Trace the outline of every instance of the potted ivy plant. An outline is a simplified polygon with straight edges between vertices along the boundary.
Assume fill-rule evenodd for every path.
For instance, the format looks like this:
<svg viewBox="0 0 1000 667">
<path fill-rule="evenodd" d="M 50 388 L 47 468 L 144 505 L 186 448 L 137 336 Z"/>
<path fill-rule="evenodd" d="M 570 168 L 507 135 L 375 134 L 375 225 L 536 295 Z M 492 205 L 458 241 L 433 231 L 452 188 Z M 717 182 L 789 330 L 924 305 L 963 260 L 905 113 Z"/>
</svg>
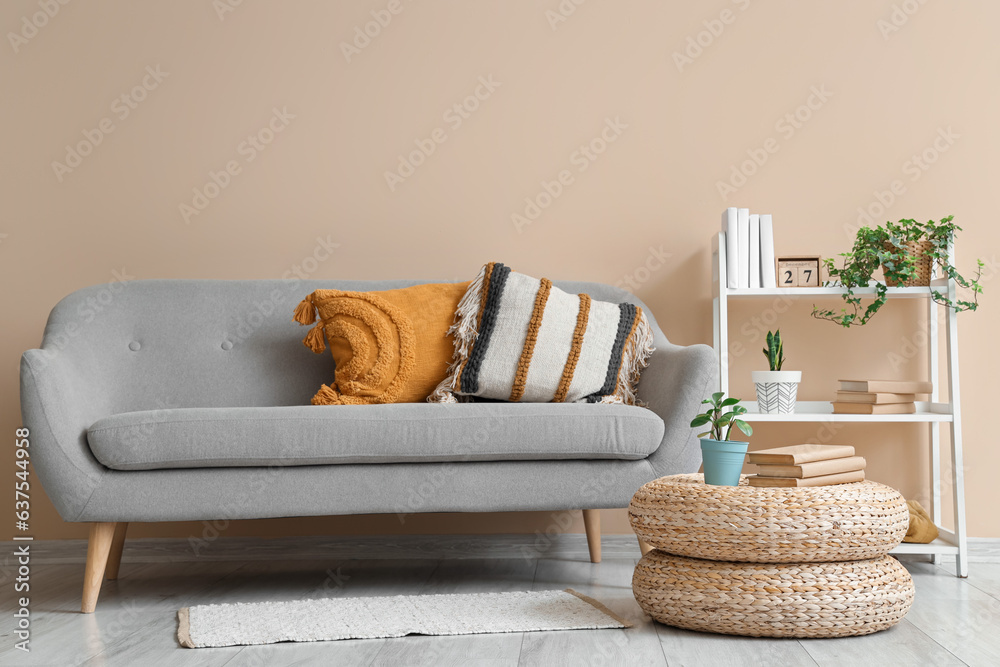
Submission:
<svg viewBox="0 0 1000 667">
<path fill-rule="evenodd" d="M 701 402 L 710 406 L 706 412 L 698 414 L 691 423 L 692 429 L 710 424 L 710 429 L 700 434 L 704 466 L 704 476 L 706 484 L 724 486 L 738 486 L 744 458 L 748 449 L 748 442 L 730 440 L 733 428 L 737 428 L 748 436 L 752 435 L 752 427 L 739 417 L 748 411 L 737 398 L 724 398 L 724 392 L 715 392 L 710 399 L 706 399 Z"/>
<path fill-rule="evenodd" d="M 961 228 L 953 222 L 953 216 L 948 216 L 937 222 L 931 220 L 923 224 L 913 219 L 902 219 L 898 223 L 888 222 L 876 228 L 863 227 L 858 231 L 851 251 L 839 255 L 844 258 L 841 268 L 837 268 L 834 257 L 823 260 L 831 279 L 845 288 L 843 299 L 849 307 L 841 309 L 839 313 L 832 310 L 814 307 L 812 315 L 817 318 L 832 321 L 845 327 L 865 325 L 885 303 L 888 287 L 901 286 L 926 286 L 935 302 L 960 312 L 966 310 L 976 311 L 978 304 L 978 296 L 983 292 L 980 282 L 984 262 L 977 260 L 978 270 L 971 280 L 963 277 L 951 263 L 949 253 L 956 234 Z M 971 292 L 971 300 L 953 299 L 930 286 L 934 266 L 940 269 L 943 276 L 954 280 L 958 286 Z M 874 281 L 875 299 L 863 310 L 861 297 L 855 294 L 854 288 L 869 286 Z M 875 273 L 882 269 L 884 281 L 875 281 Z"/>
<path fill-rule="evenodd" d="M 795 408 L 797 389 L 802 377 L 801 371 L 783 370 L 784 356 L 780 329 L 773 333 L 769 331 L 766 338 L 766 346 L 763 352 L 769 363 L 769 371 L 752 371 L 752 379 L 755 385 L 759 412 L 764 413 L 793 413 Z"/>
</svg>

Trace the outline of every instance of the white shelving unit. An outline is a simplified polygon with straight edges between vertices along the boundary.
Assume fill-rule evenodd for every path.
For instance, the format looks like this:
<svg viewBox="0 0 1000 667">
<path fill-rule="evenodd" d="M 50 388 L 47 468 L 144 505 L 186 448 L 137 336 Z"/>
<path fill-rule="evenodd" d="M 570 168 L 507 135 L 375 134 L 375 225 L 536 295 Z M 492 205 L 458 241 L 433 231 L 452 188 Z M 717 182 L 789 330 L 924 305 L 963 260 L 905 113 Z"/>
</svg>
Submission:
<svg viewBox="0 0 1000 667">
<path fill-rule="evenodd" d="M 966 531 L 958 357 L 957 316 L 953 309 L 946 307 L 945 324 L 948 395 L 949 403 L 939 401 L 939 337 L 936 308 L 941 307 L 931 298 L 926 287 L 888 287 L 888 299 L 926 299 L 928 314 L 928 357 L 930 376 L 934 389 L 929 401 L 918 402 L 916 414 L 879 415 L 833 414 L 831 402 L 798 401 L 794 414 L 760 414 L 755 401 L 742 403 L 749 412 L 743 417 L 748 421 L 764 422 L 861 423 L 914 422 L 927 424 L 930 444 L 930 476 L 932 507 L 928 510 L 940 532 L 940 538 L 929 544 L 902 544 L 892 553 L 931 555 L 937 563 L 942 556 L 955 556 L 958 577 L 968 576 L 968 556 Z M 729 393 L 729 300 L 787 297 L 793 298 L 843 295 L 844 289 L 837 287 L 728 289 L 725 232 L 720 232 L 713 239 L 713 339 L 719 365 L 719 390 Z M 951 428 L 951 474 L 949 481 L 953 504 L 953 531 L 942 527 L 941 427 Z M 957 289 L 953 280 L 936 279 L 931 283 L 955 301 Z M 855 289 L 855 294 L 874 294 L 875 287 Z M 953 264 L 954 248 L 949 251 Z"/>
</svg>

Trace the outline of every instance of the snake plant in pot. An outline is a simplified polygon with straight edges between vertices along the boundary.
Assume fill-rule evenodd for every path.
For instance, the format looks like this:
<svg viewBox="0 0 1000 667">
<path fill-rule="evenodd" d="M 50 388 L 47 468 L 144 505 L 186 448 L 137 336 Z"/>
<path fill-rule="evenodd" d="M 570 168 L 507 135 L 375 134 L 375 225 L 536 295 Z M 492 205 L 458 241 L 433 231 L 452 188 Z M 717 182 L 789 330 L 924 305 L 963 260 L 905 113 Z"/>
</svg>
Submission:
<svg viewBox="0 0 1000 667">
<path fill-rule="evenodd" d="M 752 379 L 755 385 L 759 412 L 764 413 L 794 413 L 798 385 L 801 381 L 801 371 L 783 370 L 784 356 L 780 330 L 767 333 L 766 342 L 767 346 L 762 351 L 768 360 L 769 371 L 752 371 Z"/>
<path fill-rule="evenodd" d="M 747 412 L 746 408 L 740 405 L 740 398 L 724 398 L 724 392 L 715 392 L 710 399 L 706 399 L 701 402 L 710 406 L 705 412 L 697 415 L 690 424 L 692 428 L 709 425 L 711 429 L 700 434 L 704 468 L 704 476 L 706 484 L 725 486 L 738 486 L 744 458 L 748 449 L 748 442 L 730 440 L 733 428 L 737 428 L 748 436 L 752 435 L 752 427 L 739 417 Z"/>
</svg>

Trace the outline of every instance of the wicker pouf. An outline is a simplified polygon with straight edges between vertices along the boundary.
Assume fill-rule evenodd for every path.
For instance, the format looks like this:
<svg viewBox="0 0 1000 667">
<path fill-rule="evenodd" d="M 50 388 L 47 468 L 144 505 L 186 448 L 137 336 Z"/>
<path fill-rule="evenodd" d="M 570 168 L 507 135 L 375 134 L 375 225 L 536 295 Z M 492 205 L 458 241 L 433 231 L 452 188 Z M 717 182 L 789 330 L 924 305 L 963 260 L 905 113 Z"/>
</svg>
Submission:
<svg viewBox="0 0 1000 667">
<path fill-rule="evenodd" d="M 903 618 L 912 603 L 914 588 L 909 573 L 892 557 L 842 562 L 786 564 L 736 563 L 687 558 L 653 550 L 646 554 L 636 567 L 633 579 L 633 592 L 642 609 L 656 621 L 687 629 L 750 636 L 818 638 L 869 634 L 888 628 Z"/>
<path fill-rule="evenodd" d="M 634 495 L 628 511 L 633 529 L 640 538 L 654 547 L 637 565 L 633 579 L 633 594 L 644 611 L 657 621 L 682 628 L 736 635 L 782 637 L 833 637 L 866 634 L 892 627 L 908 612 L 915 591 L 909 573 L 887 553 L 901 542 L 908 528 L 909 510 L 902 496 L 894 489 L 871 481 L 822 487 L 750 487 L 744 476 L 739 487 L 707 486 L 700 475 L 671 475 L 646 484 Z"/>
<path fill-rule="evenodd" d="M 908 530 L 909 512 L 904 497 L 895 489 L 870 481 L 831 486 L 768 488 L 749 487 L 744 477 L 739 487 L 705 485 L 701 474 L 664 477 L 645 484 L 634 496 L 629 507 L 630 522 L 636 534 L 653 547 L 673 554 L 705 559 L 764 563 L 848 561 L 880 557 L 899 545 Z"/>
</svg>

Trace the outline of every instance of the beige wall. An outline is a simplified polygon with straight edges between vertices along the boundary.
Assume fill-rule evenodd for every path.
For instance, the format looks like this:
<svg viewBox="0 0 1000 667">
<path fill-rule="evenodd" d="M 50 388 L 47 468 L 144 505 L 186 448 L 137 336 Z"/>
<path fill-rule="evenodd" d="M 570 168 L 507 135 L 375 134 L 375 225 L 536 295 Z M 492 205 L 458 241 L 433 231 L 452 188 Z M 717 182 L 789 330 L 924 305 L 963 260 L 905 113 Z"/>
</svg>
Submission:
<svg viewBox="0 0 1000 667">
<path fill-rule="evenodd" d="M 319 236 L 341 245 L 312 275 L 322 278 L 468 278 L 486 260 L 500 260 L 530 274 L 615 283 L 631 275 L 672 340 L 681 343 L 711 342 L 710 244 L 724 206 L 737 205 L 774 213 L 777 251 L 832 254 L 846 250 L 859 213 L 898 180 L 896 199 L 875 220 L 955 216 L 965 229 L 957 249 L 962 268 L 979 256 L 989 263 L 983 311 L 960 318 L 970 535 L 1000 537 L 994 477 L 1000 457 L 992 425 L 996 389 L 997 247 L 996 159 L 1000 152 L 998 2 L 906 2 L 910 17 L 890 2 L 620 2 L 589 0 L 559 22 L 559 2 L 410 2 L 348 63 L 341 45 L 389 2 L 245 2 L 219 15 L 225 2 L 69 2 L 36 31 L 24 25 L 40 9 L 36 0 L 16 0 L 0 5 L 0 28 L 28 36 L 0 46 L 2 142 L 0 269 L 3 309 L 0 421 L 8 438 L 18 424 L 18 354 L 38 345 L 47 312 L 65 293 L 113 278 L 116 271 L 138 278 L 275 278 L 312 254 Z M 863 330 L 846 331 L 808 317 L 811 304 L 803 301 L 777 319 L 786 337 L 788 365 L 805 371 L 801 399 L 829 400 L 839 375 L 921 375 L 923 354 L 906 359 L 920 309 L 896 302 Z M 344 518 L 247 522 L 227 527 L 227 534 L 543 531 L 562 520 L 544 513 L 519 515 Z M 856 444 L 870 462 L 870 475 L 926 500 L 926 428 L 847 426 L 833 440 Z M 759 318 L 773 304 L 754 302 L 734 310 L 733 339 L 749 350 L 733 362 L 733 391 L 751 397 L 750 370 L 761 368 Z M 33 533 L 42 538 L 85 536 L 84 526 L 63 523 L 35 486 Z M 179 208 L 231 161 L 240 173 L 186 225 Z M 533 223 L 518 230 L 511 219 L 564 169 L 573 179 Z M 384 175 L 421 140 L 445 138 L 415 172 L 390 190 Z M 762 146 L 778 149 L 725 201 L 716 184 Z M 780 445 L 823 436 L 814 425 L 759 427 L 753 446 Z M 86 132 L 102 141 L 70 171 L 52 168 Z M 269 125 L 275 108 L 293 114 L 261 151 L 241 142 Z M 591 161 L 576 151 L 602 134 L 608 118 L 623 123 L 604 152 Z M 201 534 L 200 524 L 137 525 L 136 536 Z M 783 120 L 818 91 L 807 120 L 795 127 Z M 464 119 L 448 110 L 478 90 L 482 99 Z M 679 68 L 673 54 L 688 47 L 690 40 L 706 44 Z M 607 531 L 627 532 L 625 514 L 606 512 Z M 908 161 L 926 150 L 934 161 L 922 172 Z M 132 108 L 116 98 L 145 83 Z M 651 250 L 670 257 L 646 273 Z"/>
</svg>

